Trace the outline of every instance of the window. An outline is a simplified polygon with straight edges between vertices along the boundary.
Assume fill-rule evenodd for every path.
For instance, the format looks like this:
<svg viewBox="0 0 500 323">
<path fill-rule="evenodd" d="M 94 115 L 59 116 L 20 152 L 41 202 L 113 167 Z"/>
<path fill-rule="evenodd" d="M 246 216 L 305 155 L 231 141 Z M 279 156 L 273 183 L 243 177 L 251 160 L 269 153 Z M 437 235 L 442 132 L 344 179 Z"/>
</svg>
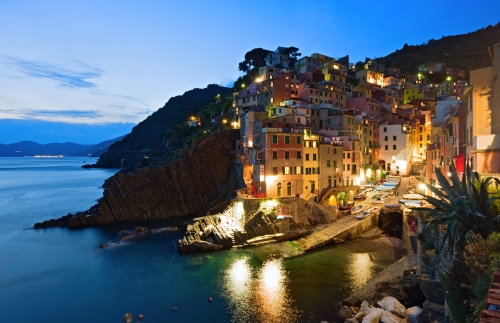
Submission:
<svg viewBox="0 0 500 323">
<path fill-rule="evenodd" d="M 313 154 L 312 157 L 313 157 L 313 161 L 316 161 L 316 154 Z"/>
<path fill-rule="evenodd" d="M 300 166 L 296 166 L 298 167 L 295 167 L 295 174 L 296 174 L 300 175 L 302 172 L 302 168 Z"/>
<path fill-rule="evenodd" d="M 276 151 L 272 151 L 273 158 L 272 156 L 273 159 L 278 159 L 278 152 Z"/>
<path fill-rule="evenodd" d="M 333 162 L 333 167 L 336 168 L 337 168 L 337 162 L 335 159 Z"/>
<path fill-rule="evenodd" d="M 291 196 L 292 194 L 292 185 L 289 181 L 287 184 L 287 196 Z"/>
<path fill-rule="evenodd" d="M 290 159 L 290 152 L 289 151 L 285 151 L 285 159 Z"/>
<path fill-rule="evenodd" d="M 279 143 L 278 142 L 278 136 L 277 135 L 273 135 L 272 139 L 272 143 L 275 144 Z"/>
<path fill-rule="evenodd" d="M 330 154 L 330 147 L 327 147 L 327 154 Z"/>
<path fill-rule="evenodd" d="M 273 167 L 272 171 L 273 169 L 273 175 L 278 175 L 278 167 Z"/>
<path fill-rule="evenodd" d="M 305 160 L 308 161 L 309 161 L 309 154 L 306 154 L 305 156 Z"/>
<path fill-rule="evenodd" d="M 350 153 L 347 153 L 347 158 L 350 158 Z"/>
<path fill-rule="evenodd" d="M 396 150 L 396 145 L 393 145 L 393 150 Z"/>
<path fill-rule="evenodd" d="M 346 169 L 346 164 L 343 164 L 343 171 L 347 170 Z"/>
<path fill-rule="evenodd" d="M 326 166 L 329 167 L 331 167 L 331 161 L 329 160 L 327 160 Z"/>
<path fill-rule="evenodd" d="M 388 145 L 385 145 L 385 150 L 388 150 Z"/>
<path fill-rule="evenodd" d="M 350 164 L 347 164 L 347 171 L 350 171 Z"/>
<path fill-rule="evenodd" d="M 283 174 L 286 175 L 290 175 L 290 167 L 283 167 Z"/>
<path fill-rule="evenodd" d="M 383 130 L 383 132 L 387 132 L 387 127 L 384 127 Z"/>
<path fill-rule="evenodd" d="M 337 154 L 337 152 L 336 148 L 333 148 L 333 154 Z"/>
<path fill-rule="evenodd" d="M 393 141 L 396 141 L 397 140 L 397 136 L 393 136 Z"/>
<path fill-rule="evenodd" d="M 282 193 L 282 188 L 281 183 L 278 183 L 277 186 L 277 196 L 280 197 L 281 197 Z"/>
<path fill-rule="evenodd" d="M 297 159 L 301 159 L 301 151 L 297 151 L 296 154 Z"/>
<path fill-rule="evenodd" d="M 290 136 L 285 136 L 285 144 L 290 144 Z"/>
<path fill-rule="evenodd" d="M 296 144 L 301 144 L 301 138 L 302 137 L 298 136 L 296 138 Z M 298 120 L 298 123 L 300 123 L 300 117 Z"/>
</svg>

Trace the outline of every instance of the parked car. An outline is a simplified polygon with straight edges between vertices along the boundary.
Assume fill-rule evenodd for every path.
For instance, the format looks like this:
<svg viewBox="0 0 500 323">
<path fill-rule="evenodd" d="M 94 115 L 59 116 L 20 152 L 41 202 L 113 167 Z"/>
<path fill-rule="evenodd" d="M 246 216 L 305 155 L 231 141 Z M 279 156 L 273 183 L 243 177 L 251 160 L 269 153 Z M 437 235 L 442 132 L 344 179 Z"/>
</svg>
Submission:
<svg viewBox="0 0 500 323">
<path fill-rule="evenodd" d="M 366 198 L 366 193 L 362 192 L 362 193 L 355 195 L 354 198 L 355 201 L 361 201 L 366 200 L 367 196 Z"/>
</svg>

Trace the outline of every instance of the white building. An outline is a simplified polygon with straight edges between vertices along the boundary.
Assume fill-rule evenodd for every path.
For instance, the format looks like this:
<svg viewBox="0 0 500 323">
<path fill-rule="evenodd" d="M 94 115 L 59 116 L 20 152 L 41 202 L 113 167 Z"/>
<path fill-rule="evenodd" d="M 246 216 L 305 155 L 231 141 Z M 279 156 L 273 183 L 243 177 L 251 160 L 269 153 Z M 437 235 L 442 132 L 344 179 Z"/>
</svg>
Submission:
<svg viewBox="0 0 500 323">
<path fill-rule="evenodd" d="M 379 127 L 379 140 L 380 144 L 379 157 L 379 164 L 386 170 L 398 175 L 409 175 L 411 167 L 412 147 L 411 128 L 409 125 L 399 124 L 390 125 L 386 124 L 381 124 Z"/>
</svg>

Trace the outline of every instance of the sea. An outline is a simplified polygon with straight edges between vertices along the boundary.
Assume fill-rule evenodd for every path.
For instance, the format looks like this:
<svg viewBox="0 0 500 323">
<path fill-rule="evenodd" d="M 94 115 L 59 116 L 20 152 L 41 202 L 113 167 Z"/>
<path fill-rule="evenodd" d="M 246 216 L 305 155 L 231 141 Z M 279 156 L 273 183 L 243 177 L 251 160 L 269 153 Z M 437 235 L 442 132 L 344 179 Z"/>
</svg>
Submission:
<svg viewBox="0 0 500 323">
<path fill-rule="evenodd" d="M 103 181 L 113 175 L 117 169 L 82 169 L 82 163 L 96 163 L 94 158 L 65 157 L 61 158 L 0 158 L 0 321 L 5 322 L 72 322 L 76 323 L 123 322 L 125 313 L 132 313 L 135 322 L 138 314 L 144 314 L 144 322 L 315 322 L 336 320 L 342 299 L 361 287 L 377 273 L 403 256 L 404 251 L 379 246 L 368 241 L 358 240 L 289 258 L 285 258 L 262 247 L 183 255 L 176 250 L 176 241 L 182 237 L 186 218 L 143 223 L 151 232 L 157 232 L 141 239 L 121 242 L 117 239 L 117 231 L 124 229 L 132 229 L 138 224 L 126 223 L 80 229 L 53 228 L 33 230 L 33 225 L 37 222 L 88 209 L 103 195 Z M 107 243 L 106 249 L 99 248 L 100 243 Z"/>
</svg>

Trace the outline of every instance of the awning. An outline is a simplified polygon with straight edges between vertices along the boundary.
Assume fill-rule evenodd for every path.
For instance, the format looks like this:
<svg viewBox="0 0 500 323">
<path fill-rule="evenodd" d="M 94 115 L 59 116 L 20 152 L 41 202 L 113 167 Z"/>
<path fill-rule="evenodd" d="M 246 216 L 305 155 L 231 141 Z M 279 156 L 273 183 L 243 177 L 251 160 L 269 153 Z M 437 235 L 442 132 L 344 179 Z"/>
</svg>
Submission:
<svg viewBox="0 0 500 323">
<path fill-rule="evenodd" d="M 458 173 L 463 173 L 464 171 L 464 154 L 461 154 L 454 157 L 453 157 L 455 165 L 456 168 Z"/>
</svg>

